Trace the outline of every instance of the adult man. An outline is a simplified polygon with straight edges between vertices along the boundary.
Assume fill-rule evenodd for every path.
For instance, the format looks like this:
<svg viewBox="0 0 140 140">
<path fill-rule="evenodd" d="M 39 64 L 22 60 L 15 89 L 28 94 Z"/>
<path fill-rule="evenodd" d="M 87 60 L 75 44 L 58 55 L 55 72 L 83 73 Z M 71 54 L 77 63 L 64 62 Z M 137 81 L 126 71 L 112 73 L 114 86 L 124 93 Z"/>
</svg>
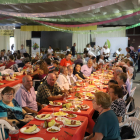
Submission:
<svg viewBox="0 0 140 140">
<path fill-rule="evenodd" d="M 27 53 L 26 49 L 24 47 L 22 43 L 20 51 L 21 55 L 22 57 L 23 55 L 23 53 Z"/>
<path fill-rule="evenodd" d="M 60 66 L 65 66 L 66 67 L 73 64 L 71 61 L 71 56 L 72 56 L 70 52 L 69 51 L 66 55 L 66 58 L 63 58 L 60 62 Z"/>
<path fill-rule="evenodd" d="M 110 48 L 109 50 L 108 45 L 105 45 L 103 50 L 104 60 L 108 60 L 108 59 L 110 55 Z"/>
<path fill-rule="evenodd" d="M 83 61 L 81 55 L 78 54 L 77 56 L 77 60 L 74 61 L 75 66 L 77 64 L 81 64 L 81 67 L 83 65 Z"/>
<path fill-rule="evenodd" d="M 95 69 L 93 67 L 93 63 L 92 59 L 89 59 L 87 64 L 86 64 L 81 67 L 81 71 L 85 76 L 89 77 L 94 70 L 95 72 Z"/>
<path fill-rule="evenodd" d="M 39 106 L 41 110 L 44 106 L 37 102 L 36 101 L 36 96 L 34 88 L 32 85 L 33 85 L 31 76 L 27 75 L 23 77 L 22 81 L 22 85 L 18 90 L 16 94 L 15 98 L 18 103 L 25 111 L 29 113 L 33 113 L 38 114 L 38 106 Z"/>
<path fill-rule="evenodd" d="M 8 57 L 4 56 L 4 52 L 5 51 L 1 50 L 0 61 L 3 62 L 7 60 L 7 58 Z"/>
<path fill-rule="evenodd" d="M 56 82 L 56 77 L 54 73 L 49 73 L 45 82 L 38 87 L 37 92 L 37 94 L 36 98 L 37 96 L 37 101 L 40 103 L 45 104 L 49 104 L 49 101 L 60 100 L 58 99 L 63 99 L 64 96 L 62 94 L 63 92 L 60 88 L 55 82 Z M 60 94 L 62 95 L 59 95 Z"/>
<path fill-rule="evenodd" d="M 74 58 L 75 56 L 75 51 L 76 53 L 75 48 L 76 44 L 75 42 L 71 48 L 72 54 Z"/>
<path fill-rule="evenodd" d="M 68 71 L 67 67 L 61 67 L 60 69 L 60 73 L 57 80 L 56 80 L 59 85 L 59 86 L 62 90 L 66 90 L 64 89 L 69 90 L 70 85 L 69 82 Z"/>
<path fill-rule="evenodd" d="M 128 52 L 126 56 L 127 58 L 128 59 L 133 62 L 133 66 L 134 64 L 134 60 L 131 58 L 129 53 Z"/>
<path fill-rule="evenodd" d="M 127 53 L 129 53 L 131 58 L 132 58 L 135 63 L 137 59 L 137 54 L 132 50 L 128 47 L 126 49 Z M 132 61 L 132 60 L 131 59 L 131 61 Z"/>
<path fill-rule="evenodd" d="M 73 74 L 73 69 L 72 65 L 69 65 L 68 68 L 68 78 L 69 76 L 68 80 L 70 85 L 74 86 L 76 81 L 76 80 Z"/>
<path fill-rule="evenodd" d="M 116 67 L 114 70 L 114 75 L 113 80 L 117 81 L 117 76 L 121 73 L 123 73 L 123 71 L 121 67 Z M 126 84 L 127 90 L 129 93 L 130 95 L 131 86 L 130 85 L 129 78 L 127 78 L 127 80 L 125 84 Z"/>
</svg>

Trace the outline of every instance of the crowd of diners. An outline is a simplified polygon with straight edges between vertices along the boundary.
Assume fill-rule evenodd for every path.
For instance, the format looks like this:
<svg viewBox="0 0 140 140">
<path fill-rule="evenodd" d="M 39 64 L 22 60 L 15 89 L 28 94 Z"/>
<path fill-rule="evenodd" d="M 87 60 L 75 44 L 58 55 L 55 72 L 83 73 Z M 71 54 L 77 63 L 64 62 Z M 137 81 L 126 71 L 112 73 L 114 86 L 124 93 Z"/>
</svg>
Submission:
<svg viewBox="0 0 140 140">
<path fill-rule="evenodd" d="M 12 54 L 9 50 L 6 54 L 5 50 L 1 50 L 0 60 L 3 65 L 7 69 L 16 64 L 16 66 L 28 70 L 28 73 L 22 79 L 22 84 L 15 94 L 15 90 L 13 88 L 8 86 L 3 89 L 1 93 L 0 110 L 0 118 L 5 120 L 11 124 L 14 120 L 19 127 L 21 127 L 20 123 L 22 122 L 26 123 L 30 121 L 34 118 L 32 114 L 37 115 L 38 113 L 44 106 L 43 104 L 49 104 L 49 101 L 53 101 L 65 98 L 69 93 L 70 88 L 74 87 L 76 82 L 80 80 L 85 81 L 90 77 L 93 72 L 99 71 L 103 69 L 113 69 L 113 78 L 109 80 L 107 93 L 101 92 L 95 93 L 95 97 L 93 101 L 93 108 L 100 113 L 93 129 L 93 133 L 85 138 L 87 140 L 119 140 L 120 134 L 119 123 L 123 122 L 126 108 L 125 101 L 123 98 L 126 94 L 128 99 L 132 85 L 132 81 L 134 69 L 134 64 L 137 60 L 136 59 L 135 52 L 128 47 L 126 48 L 127 54 L 125 57 L 121 52 L 120 48 L 115 52 L 116 56 L 113 61 L 109 61 L 110 51 L 107 45 L 102 48 L 96 46 L 92 48 L 88 43 L 86 47 L 83 54 L 77 54 L 77 58 L 75 49 L 76 45 L 75 42 L 71 49 L 67 46 L 65 53 L 64 58 L 60 58 L 52 49 L 51 44 L 42 56 L 37 53 L 35 57 L 31 58 L 29 54 L 26 51 L 22 44 L 21 46 L 21 50 L 16 51 Z M 33 82 L 34 78 L 40 80 L 40 82 L 37 86 L 37 95 L 35 92 L 35 87 L 33 87 Z M 13 111 L 17 119 L 10 118 L 7 114 L 7 109 Z"/>
</svg>

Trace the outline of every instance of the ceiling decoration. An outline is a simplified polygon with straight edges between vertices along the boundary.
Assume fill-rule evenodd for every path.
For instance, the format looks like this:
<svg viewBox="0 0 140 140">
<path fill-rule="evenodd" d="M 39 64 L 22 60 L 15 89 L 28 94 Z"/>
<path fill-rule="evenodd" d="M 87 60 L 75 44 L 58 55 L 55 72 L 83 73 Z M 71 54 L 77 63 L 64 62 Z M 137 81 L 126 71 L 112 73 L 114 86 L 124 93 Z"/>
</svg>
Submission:
<svg viewBox="0 0 140 140">
<path fill-rule="evenodd" d="M 121 2 L 126 1 L 124 0 L 108 0 L 106 1 L 94 4 L 87 6 L 82 7 L 74 9 L 61 11 L 54 12 L 42 13 L 31 13 L 33 14 L 29 13 L 22 13 L 8 12 L 0 10 L 0 14 L 12 16 L 19 17 L 51 17 L 56 16 L 67 15 L 77 13 L 88 11 L 99 8 L 104 7 L 115 4 Z"/>
<path fill-rule="evenodd" d="M 63 0 L 0 0 L 0 4 L 13 4 L 26 3 L 40 3 L 47 2 L 60 1 L 65 1 Z"/>
<path fill-rule="evenodd" d="M 89 18 L 75 18 L 67 19 L 63 19 L 57 18 L 59 19 L 47 18 L 39 18 L 33 17 L 35 18 L 30 17 L 32 18 L 26 17 L 22 17 L 20 18 L 35 20 L 43 21 L 58 22 L 81 22 L 85 21 L 89 22 L 90 20 L 94 21 L 92 20 L 99 20 L 111 18 L 118 16 L 119 17 L 124 15 L 131 14 L 135 12 L 140 11 L 140 8 L 139 8 L 132 10 L 127 10 L 122 12 L 106 15 L 102 15 L 94 17 L 89 17 L 91 18 L 87 17 Z"/>
<path fill-rule="evenodd" d="M 24 3 L 14 4 L 0 4 L 0 9 L 3 13 L 4 14 L 0 14 L 0 18 L 6 18 L 2 20 L 0 20 L 0 26 L 12 26 L 19 27 L 23 25 L 40 25 L 40 23 L 32 21 L 34 20 L 47 21 L 54 24 L 55 23 L 62 25 L 77 25 L 93 23 L 98 23 L 98 25 L 103 26 L 109 26 L 111 25 L 116 26 L 127 25 L 127 26 L 135 24 L 140 22 L 140 18 L 139 13 L 130 17 L 116 20 L 113 19 L 115 19 L 128 15 L 132 14 L 138 11 L 140 11 L 140 5 L 138 5 L 138 0 L 127 0 L 120 2 L 117 3 L 95 9 L 91 9 L 87 11 L 83 12 L 68 14 L 53 17 L 43 18 L 44 17 L 36 18 L 35 16 L 31 17 L 17 17 L 22 15 L 20 14 L 23 13 L 26 15 L 30 14 L 34 15 L 36 13 L 41 16 L 42 15 L 46 13 L 51 13 L 70 10 L 77 9 L 85 7 L 90 7 L 91 5 L 95 5 L 106 1 L 104 0 L 67 0 L 63 1 L 46 2 L 42 3 L 28 3 L 22 4 Z M 14 12 L 15 16 L 11 16 L 11 18 L 9 18 L 9 16 L 12 12 L 12 15 Z M 28 0 L 23 1 L 27 3 Z M 7 15 L 4 15 L 6 11 Z M 113 20 L 114 21 L 112 23 L 111 20 Z"/>
<path fill-rule="evenodd" d="M 35 21 L 37 22 L 52 26 L 63 27 L 85 27 L 89 26 L 100 25 L 112 22 L 125 19 L 126 18 L 133 17 L 131 16 L 139 15 L 140 13 L 140 11 L 139 11 L 137 12 L 136 12 L 132 14 L 127 15 L 117 18 L 109 20 L 98 22 L 90 23 L 86 24 L 74 25 L 68 25 L 60 24 L 50 23 L 42 21 Z"/>
</svg>

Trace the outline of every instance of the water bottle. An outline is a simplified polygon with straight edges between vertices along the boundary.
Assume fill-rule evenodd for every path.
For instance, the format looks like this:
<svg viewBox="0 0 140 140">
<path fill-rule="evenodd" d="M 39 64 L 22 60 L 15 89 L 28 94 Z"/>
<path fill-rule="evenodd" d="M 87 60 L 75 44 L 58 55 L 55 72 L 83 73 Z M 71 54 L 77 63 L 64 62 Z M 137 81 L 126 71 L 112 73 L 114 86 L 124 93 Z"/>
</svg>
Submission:
<svg viewBox="0 0 140 140">
<path fill-rule="evenodd" d="M 16 122 L 14 120 L 12 123 L 12 127 L 15 127 L 15 130 L 9 130 L 9 140 L 18 140 L 19 138 L 19 130 L 17 126 L 16 127 Z"/>
</svg>

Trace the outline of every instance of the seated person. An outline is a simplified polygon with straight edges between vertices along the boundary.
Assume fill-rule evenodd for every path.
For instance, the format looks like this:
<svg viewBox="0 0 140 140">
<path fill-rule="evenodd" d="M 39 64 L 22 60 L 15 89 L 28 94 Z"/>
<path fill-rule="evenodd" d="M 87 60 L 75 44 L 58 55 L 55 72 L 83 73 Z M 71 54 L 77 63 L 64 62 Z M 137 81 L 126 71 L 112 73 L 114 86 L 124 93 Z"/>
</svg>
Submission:
<svg viewBox="0 0 140 140">
<path fill-rule="evenodd" d="M 129 97 L 129 94 L 128 93 L 126 84 L 125 84 L 127 80 L 127 74 L 125 73 L 120 73 L 117 77 L 117 81 L 119 86 L 121 87 L 123 91 L 123 95 L 124 95 L 128 94 Z"/>
<path fill-rule="evenodd" d="M 96 57 L 95 56 L 91 56 L 93 57 L 91 58 L 93 62 L 93 67 L 96 71 L 98 64 L 96 62 Z"/>
<path fill-rule="evenodd" d="M 53 59 L 57 61 L 59 61 L 59 60 L 56 53 L 54 53 L 54 55 Z"/>
<path fill-rule="evenodd" d="M 108 83 L 108 88 L 109 90 L 110 86 L 116 84 L 117 85 L 118 84 L 117 81 L 113 80 L 110 80 Z"/>
<path fill-rule="evenodd" d="M 30 61 L 30 55 L 27 53 L 23 53 L 23 57 L 24 57 L 22 60 L 23 64 L 24 63 L 28 61 Z"/>
<path fill-rule="evenodd" d="M 46 59 L 50 59 L 51 61 L 54 60 L 51 53 L 49 53 L 48 52 L 47 57 Z"/>
<path fill-rule="evenodd" d="M 59 71 L 56 67 L 54 71 L 53 69 L 53 73 L 55 74 L 56 78 L 57 79 L 59 75 Z"/>
<path fill-rule="evenodd" d="M 128 61 L 127 63 L 128 69 L 128 73 L 129 81 L 131 81 L 131 78 L 132 80 L 134 70 L 133 63 L 132 61 Z"/>
<path fill-rule="evenodd" d="M 25 65 L 24 65 L 23 69 L 32 68 L 31 62 L 29 61 L 25 61 Z"/>
<path fill-rule="evenodd" d="M 8 57 L 4 56 L 4 50 L 1 50 L 0 58 L 0 62 L 2 62 L 2 63 L 8 59 L 6 58 Z"/>
<path fill-rule="evenodd" d="M 72 65 L 69 65 L 68 68 L 68 78 L 69 76 L 68 80 L 70 85 L 73 86 L 75 85 L 76 80 L 74 75 L 73 74 L 73 69 Z"/>
<path fill-rule="evenodd" d="M 52 71 L 56 68 L 52 65 L 51 64 L 51 60 L 47 58 L 46 60 L 45 58 L 45 61 L 49 70 L 49 73 L 54 72 Z"/>
<path fill-rule="evenodd" d="M 102 55 L 101 55 L 99 60 L 98 63 L 99 64 L 105 65 L 103 64 L 105 64 L 104 60 L 104 56 Z"/>
<path fill-rule="evenodd" d="M 59 69 L 59 64 L 57 60 L 54 60 L 53 62 L 53 66 L 58 69 Z"/>
<path fill-rule="evenodd" d="M 22 57 L 19 55 L 17 55 L 17 60 L 14 62 L 17 64 L 22 63 L 22 60 L 20 58 Z"/>
<path fill-rule="evenodd" d="M 81 65 L 80 64 L 76 64 L 75 69 L 73 73 L 77 79 L 77 80 L 81 80 L 86 79 L 88 78 L 81 72 Z"/>
<path fill-rule="evenodd" d="M 43 61 L 45 60 L 40 60 L 42 61 L 37 62 L 36 66 L 37 65 L 40 67 L 38 69 L 31 74 L 31 78 L 32 77 L 36 75 L 38 75 L 39 79 L 40 80 L 41 80 L 47 75 L 49 71 L 45 62 Z"/>
<path fill-rule="evenodd" d="M 18 90 L 16 94 L 15 98 L 18 103 L 26 112 L 31 113 L 38 114 L 38 106 L 41 110 L 44 106 L 37 102 L 36 101 L 36 96 L 35 91 L 33 86 L 32 86 L 33 84 L 31 76 L 27 75 L 25 76 L 24 76 L 22 80 L 22 84 L 20 88 Z"/>
<path fill-rule="evenodd" d="M 110 97 L 109 94 L 102 92 L 98 92 L 94 94 L 95 96 L 94 100 L 92 101 L 93 105 L 93 108 L 99 112 L 99 116 L 98 119 L 95 124 L 93 129 L 93 133 L 90 136 L 86 137 L 86 140 L 121 140 L 120 136 L 120 132 L 119 125 L 117 117 L 114 112 L 113 110 L 110 110 L 111 102 L 112 102 Z"/>
<path fill-rule="evenodd" d="M 7 62 L 5 66 L 6 66 L 5 69 L 7 69 L 11 67 L 11 66 L 15 64 L 14 57 L 15 56 L 11 55 L 9 57 L 9 62 Z"/>
<path fill-rule="evenodd" d="M 49 101 L 60 100 L 58 99 L 63 99 L 64 95 L 63 94 L 62 96 L 63 92 L 60 88 L 55 82 L 56 82 L 56 77 L 54 73 L 49 73 L 45 82 L 38 87 L 37 92 L 37 96 L 36 94 L 37 99 L 37 103 L 38 102 L 42 104 L 49 104 Z"/>
<path fill-rule="evenodd" d="M 15 121 L 17 125 L 17 127 L 20 123 L 18 120 L 11 118 L 13 116 L 10 116 L 10 113 L 8 116 L 7 109 L 10 109 L 14 114 L 16 118 L 26 123 L 32 120 L 33 118 L 33 117 L 25 113 L 27 112 L 23 109 L 22 108 L 17 102 L 14 98 L 14 96 L 15 90 L 12 88 L 8 86 L 4 88 L 1 93 L 2 100 L 0 100 L 0 119 L 4 119 L 5 120 L 12 125 L 12 122 Z"/>
<path fill-rule="evenodd" d="M 93 65 L 92 59 L 89 59 L 87 64 L 86 64 L 81 67 L 81 72 L 86 76 L 88 77 L 92 74 L 90 73 L 97 71 L 93 68 L 92 64 Z"/>
<path fill-rule="evenodd" d="M 73 62 L 71 60 L 71 56 L 72 56 L 70 52 L 67 52 L 66 57 L 61 60 L 60 62 L 60 66 L 65 66 L 66 67 L 73 64 Z"/>
<path fill-rule="evenodd" d="M 77 55 L 77 60 L 74 61 L 75 66 L 77 64 L 81 64 L 82 67 L 83 63 L 82 56 L 81 55 Z"/>
<path fill-rule="evenodd" d="M 60 69 L 60 73 L 56 81 L 57 81 L 58 84 L 61 89 L 62 90 L 66 90 L 64 89 L 69 90 L 70 85 L 69 82 L 68 71 L 67 67 L 61 67 Z"/>
<path fill-rule="evenodd" d="M 117 85 L 111 85 L 109 89 L 109 94 L 112 100 L 111 108 L 115 113 L 118 119 L 119 123 L 120 123 L 124 121 L 125 111 L 126 110 L 125 101 L 121 98 L 123 97 L 123 93 L 122 88 L 121 88 Z"/>
</svg>

